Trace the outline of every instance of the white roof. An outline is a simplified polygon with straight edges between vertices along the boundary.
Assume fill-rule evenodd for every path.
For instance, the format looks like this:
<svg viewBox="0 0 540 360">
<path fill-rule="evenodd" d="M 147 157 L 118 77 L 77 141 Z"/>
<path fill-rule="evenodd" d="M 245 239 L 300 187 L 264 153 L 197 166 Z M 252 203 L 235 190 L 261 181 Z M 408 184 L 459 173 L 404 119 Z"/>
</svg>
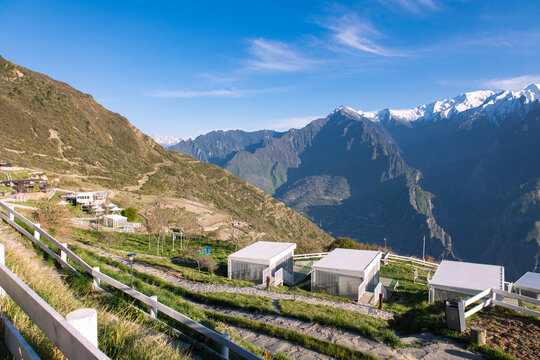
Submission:
<svg viewBox="0 0 540 360">
<path fill-rule="evenodd" d="M 518 280 L 514 283 L 514 287 L 531 290 L 540 291 L 540 273 L 530 272 L 528 272 L 525 274 Z"/>
<path fill-rule="evenodd" d="M 237 260 L 253 261 L 259 263 L 263 262 L 268 264 L 273 259 L 289 251 L 293 251 L 296 247 L 296 243 L 280 242 L 259 241 L 242 249 L 230 255 L 229 258 Z"/>
<path fill-rule="evenodd" d="M 439 285 L 445 287 L 478 291 L 482 291 L 491 288 L 502 290 L 504 282 L 504 267 L 495 265 L 491 265 L 463 262 L 443 260 L 440 264 L 429 284 L 435 286 Z"/>
<path fill-rule="evenodd" d="M 127 220 L 127 217 L 125 217 L 121 215 L 116 214 L 113 214 L 109 215 L 105 215 L 104 218 L 107 218 L 113 220 L 123 220 L 123 219 Z"/>
<path fill-rule="evenodd" d="M 324 257 L 324 258 L 313 264 L 312 269 L 319 270 L 344 271 L 349 272 L 358 273 L 362 276 L 369 266 L 376 263 L 382 255 L 382 253 L 378 251 L 363 250 L 345 249 L 337 248 Z"/>
</svg>

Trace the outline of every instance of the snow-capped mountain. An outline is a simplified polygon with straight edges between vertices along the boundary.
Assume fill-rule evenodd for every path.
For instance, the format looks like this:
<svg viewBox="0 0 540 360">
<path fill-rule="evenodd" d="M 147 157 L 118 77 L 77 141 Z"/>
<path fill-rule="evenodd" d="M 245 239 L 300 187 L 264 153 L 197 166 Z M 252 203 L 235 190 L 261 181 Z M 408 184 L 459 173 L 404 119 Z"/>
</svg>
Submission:
<svg viewBox="0 0 540 360">
<path fill-rule="evenodd" d="M 510 114 L 519 114 L 523 115 L 527 112 L 523 107 L 528 105 L 540 99 L 540 84 L 532 84 L 519 91 L 501 91 L 497 92 L 489 90 L 485 90 L 463 93 L 451 99 L 446 99 L 408 109 L 384 109 L 377 111 L 367 112 L 353 109 L 346 106 L 340 106 L 335 111 L 340 111 L 345 112 L 353 117 L 364 118 L 374 121 L 380 121 L 384 123 L 394 123 L 406 125 L 416 121 L 435 121 L 452 117 L 457 114 L 472 110 L 476 110 L 483 111 L 494 124 L 499 124 L 499 120 Z"/>
<path fill-rule="evenodd" d="M 188 139 L 170 135 L 155 135 L 151 137 L 156 141 L 156 142 L 164 147 L 168 147 L 176 144 L 182 140 Z"/>
</svg>

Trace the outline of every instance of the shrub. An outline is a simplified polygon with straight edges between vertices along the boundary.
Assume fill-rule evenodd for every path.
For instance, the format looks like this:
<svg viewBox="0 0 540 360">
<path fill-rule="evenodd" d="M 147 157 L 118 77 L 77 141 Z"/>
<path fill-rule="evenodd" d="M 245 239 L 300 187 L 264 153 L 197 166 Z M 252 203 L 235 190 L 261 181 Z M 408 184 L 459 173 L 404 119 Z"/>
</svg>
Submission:
<svg viewBox="0 0 540 360">
<path fill-rule="evenodd" d="M 127 217 L 129 222 L 134 222 L 137 220 L 138 216 L 138 211 L 136 208 L 130 207 L 121 211 L 121 215 Z"/>
</svg>

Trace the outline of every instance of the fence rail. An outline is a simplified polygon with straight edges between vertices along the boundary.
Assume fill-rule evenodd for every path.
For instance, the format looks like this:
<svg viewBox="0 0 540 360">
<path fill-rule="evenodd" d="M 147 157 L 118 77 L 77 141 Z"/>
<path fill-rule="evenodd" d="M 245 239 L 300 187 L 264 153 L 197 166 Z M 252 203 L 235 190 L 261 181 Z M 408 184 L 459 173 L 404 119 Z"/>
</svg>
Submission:
<svg viewBox="0 0 540 360">
<path fill-rule="evenodd" d="M 428 267 L 437 268 L 439 267 L 439 264 L 437 263 L 430 262 L 411 257 L 402 256 L 390 253 L 387 253 L 384 258 L 391 261 L 393 260 L 396 261 L 409 261 L 416 264 Z"/>
<path fill-rule="evenodd" d="M 540 312 L 521 306 L 514 305 L 504 302 L 504 297 L 516 299 L 522 302 L 526 302 L 535 305 L 540 306 L 540 300 L 525 296 L 509 292 L 491 288 L 489 288 L 464 301 L 464 308 L 480 300 L 484 299 L 484 301 L 478 304 L 473 308 L 464 313 L 465 319 L 486 307 L 494 305 L 503 307 L 531 315 L 540 317 Z M 503 299 L 502 301 L 497 299 L 499 297 Z"/>
<path fill-rule="evenodd" d="M 72 267 L 58 255 L 44 244 L 40 240 L 41 236 L 49 241 L 69 258 L 76 263 L 85 271 L 90 274 L 95 278 L 129 295 L 154 309 L 156 309 L 166 315 L 200 334 L 229 349 L 244 359 L 251 360 L 261 360 L 261 358 L 218 333 L 202 325 L 186 316 L 150 297 L 145 295 L 134 289 L 100 272 L 89 265 L 68 248 L 31 221 L 4 203 L 0 201 L 0 207 L 9 213 L 8 217 L 0 211 L 0 217 L 27 237 L 32 241 L 36 243 L 48 254 L 57 260 L 60 264 L 68 266 L 74 271 L 77 271 Z M 16 223 L 15 219 L 20 220 L 34 231 L 34 235 L 30 234 L 26 229 Z"/>
<path fill-rule="evenodd" d="M 319 253 L 303 254 L 293 255 L 293 258 L 294 260 L 301 259 L 320 258 L 325 256 L 329 254 L 329 252 L 323 252 Z"/>
<path fill-rule="evenodd" d="M 49 339 L 67 358 L 88 360 L 93 359 L 110 359 L 92 344 L 63 317 L 29 287 L 23 282 L 4 265 L 0 263 L 0 285 L 4 290 L 13 300 L 43 332 Z"/>
</svg>

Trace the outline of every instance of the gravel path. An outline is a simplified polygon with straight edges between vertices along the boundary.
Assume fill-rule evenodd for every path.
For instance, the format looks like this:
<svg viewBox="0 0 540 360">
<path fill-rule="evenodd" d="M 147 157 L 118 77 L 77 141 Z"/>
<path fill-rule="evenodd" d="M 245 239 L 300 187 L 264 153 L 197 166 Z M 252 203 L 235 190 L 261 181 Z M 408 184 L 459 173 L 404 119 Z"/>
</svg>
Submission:
<svg viewBox="0 0 540 360">
<path fill-rule="evenodd" d="M 409 344 L 414 343 L 430 343 L 413 348 L 394 349 L 376 340 L 361 336 L 354 332 L 330 326 L 322 325 L 284 316 L 271 314 L 257 314 L 247 311 L 195 303 L 193 304 L 206 310 L 217 311 L 227 315 L 243 317 L 252 320 L 303 333 L 316 338 L 348 347 L 352 349 L 375 355 L 383 359 L 397 359 L 401 360 L 412 359 L 443 359 L 447 360 L 464 359 L 483 359 L 483 357 L 463 349 L 455 343 L 446 339 L 427 334 L 422 334 L 413 336 L 401 337 L 403 341 Z M 268 347 L 260 346 L 270 351 L 279 345 L 274 342 L 282 340 L 275 339 Z M 280 348 L 287 355 L 294 358 L 304 359 L 302 357 L 297 357 Z"/>
</svg>

